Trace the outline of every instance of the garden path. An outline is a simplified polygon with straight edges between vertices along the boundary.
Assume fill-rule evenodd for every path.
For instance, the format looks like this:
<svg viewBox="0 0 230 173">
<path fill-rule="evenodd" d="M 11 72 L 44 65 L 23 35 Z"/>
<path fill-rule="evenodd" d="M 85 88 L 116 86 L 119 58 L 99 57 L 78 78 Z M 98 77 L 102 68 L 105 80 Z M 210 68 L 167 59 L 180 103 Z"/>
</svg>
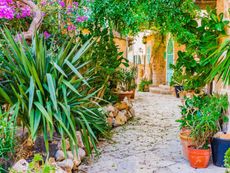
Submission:
<svg viewBox="0 0 230 173">
<path fill-rule="evenodd" d="M 160 95 L 148 93 L 138 93 L 135 101 L 134 102 L 134 107 L 136 111 L 136 115 L 134 119 L 129 122 L 124 126 L 116 128 L 113 131 L 112 141 L 106 142 L 102 142 L 99 146 L 100 156 L 85 165 L 84 164 L 80 166 L 80 173 L 158 173 L 224 173 L 225 169 L 216 167 L 211 164 L 205 169 L 192 169 L 187 161 L 183 159 L 181 152 L 181 147 L 178 135 L 178 124 L 174 121 L 181 116 L 178 107 L 180 100 L 172 96 Z"/>
</svg>

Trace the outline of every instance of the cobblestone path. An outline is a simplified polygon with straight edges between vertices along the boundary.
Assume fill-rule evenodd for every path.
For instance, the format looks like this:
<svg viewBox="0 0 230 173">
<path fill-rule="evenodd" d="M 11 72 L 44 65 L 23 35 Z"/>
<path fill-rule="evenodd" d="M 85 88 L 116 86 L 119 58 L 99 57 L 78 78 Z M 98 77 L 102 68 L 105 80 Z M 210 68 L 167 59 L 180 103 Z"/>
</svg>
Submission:
<svg viewBox="0 0 230 173">
<path fill-rule="evenodd" d="M 181 147 L 178 135 L 178 124 L 174 121 L 180 117 L 179 106 L 181 101 L 173 96 L 160 95 L 148 93 L 138 93 L 135 101 L 134 102 L 134 107 L 136 111 L 136 115 L 134 119 L 130 121 L 124 126 L 116 128 L 113 131 L 112 141 L 106 142 L 102 142 L 99 146 L 100 156 L 92 160 L 92 161 L 85 165 L 80 166 L 80 173 L 88 172 L 89 173 L 225 173 L 224 169 L 213 166 L 211 163 L 207 169 L 192 169 L 187 161 L 183 159 L 181 152 Z"/>
</svg>

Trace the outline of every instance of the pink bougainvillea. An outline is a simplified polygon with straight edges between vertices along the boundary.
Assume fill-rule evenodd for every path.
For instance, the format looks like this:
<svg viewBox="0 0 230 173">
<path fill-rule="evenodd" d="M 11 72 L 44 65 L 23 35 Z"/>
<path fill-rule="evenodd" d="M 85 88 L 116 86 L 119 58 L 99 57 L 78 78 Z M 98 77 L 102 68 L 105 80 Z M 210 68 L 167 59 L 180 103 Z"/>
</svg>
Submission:
<svg viewBox="0 0 230 173">
<path fill-rule="evenodd" d="M 15 18 L 15 17 L 18 18 L 23 18 L 31 16 L 31 11 L 29 7 L 28 6 L 24 6 L 20 7 L 18 3 L 17 3 L 12 0 L 0 0 L 0 19 L 4 19 L 11 20 Z"/>
</svg>

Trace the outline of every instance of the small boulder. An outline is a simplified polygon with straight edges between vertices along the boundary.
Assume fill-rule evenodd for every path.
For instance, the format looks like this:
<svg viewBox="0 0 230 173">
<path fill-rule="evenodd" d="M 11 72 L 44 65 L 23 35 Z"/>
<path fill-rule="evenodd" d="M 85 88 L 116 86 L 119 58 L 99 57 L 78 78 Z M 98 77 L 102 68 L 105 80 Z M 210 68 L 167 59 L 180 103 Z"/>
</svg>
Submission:
<svg viewBox="0 0 230 173">
<path fill-rule="evenodd" d="M 115 122 L 115 118 L 109 117 L 108 116 L 107 121 L 109 125 L 109 126 L 113 126 Z"/>
<path fill-rule="evenodd" d="M 22 159 L 20 160 L 14 164 L 12 168 L 14 170 L 12 171 L 21 172 L 27 172 L 28 170 L 29 163 L 24 159 Z"/>
<path fill-rule="evenodd" d="M 129 107 L 127 103 L 123 101 L 119 103 L 114 104 L 116 105 L 115 106 L 119 111 L 123 110 L 127 110 Z"/>
<path fill-rule="evenodd" d="M 108 115 L 108 117 L 113 118 L 117 116 L 117 112 L 110 112 Z"/>
<path fill-rule="evenodd" d="M 60 162 L 57 162 L 57 166 L 61 167 L 62 169 L 68 173 L 71 173 L 74 166 L 74 164 L 73 160 L 69 159 L 66 159 Z"/>
<path fill-rule="evenodd" d="M 115 110 L 116 110 L 114 106 L 110 105 L 106 106 L 108 107 L 105 107 L 106 112 L 115 112 Z"/>
<path fill-rule="evenodd" d="M 81 164 L 81 162 L 80 157 L 76 157 L 73 161 L 74 164 L 73 169 L 73 170 L 77 170 L 79 165 Z"/>
<path fill-rule="evenodd" d="M 83 148 L 85 147 L 82 139 L 82 135 L 80 131 L 77 131 L 76 133 L 77 135 L 78 147 Z"/>
<path fill-rule="evenodd" d="M 62 167 L 57 166 L 55 166 L 55 173 L 68 173 L 61 168 Z"/>
<path fill-rule="evenodd" d="M 123 125 L 127 122 L 127 118 L 124 112 L 119 112 L 119 113 L 115 119 L 114 127 L 115 126 L 116 127 L 122 125 Z"/>
<path fill-rule="evenodd" d="M 127 120 L 131 119 L 133 117 L 131 113 L 127 110 L 124 110 L 122 111 L 123 113 L 127 118 Z"/>
<path fill-rule="evenodd" d="M 73 160 L 74 159 L 74 155 L 73 155 L 72 151 L 67 151 L 67 158 Z"/>
<path fill-rule="evenodd" d="M 132 115 L 133 118 L 135 115 L 135 110 L 132 108 L 127 111 Z"/>
<path fill-rule="evenodd" d="M 55 158 L 51 157 L 50 157 L 48 161 L 49 164 L 53 166 L 57 165 L 56 164 Z"/>
<path fill-rule="evenodd" d="M 86 157 L 86 153 L 84 149 L 80 148 L 78 150 L 78 158 L 79 156 L 81 161 L 82 160 Z"/>
<path fill-rule="evenodd" d="M 70 143 L 68 139 L 66 139 L 65 142 L 66 146 L 66 150 L 69 150 L 70 148 Z M 58 144 L 58 146 L 57 146 L 60 151 L 62 148 L 62 141 L 59 141 Z"/>
<path fill-rule="evenodd" d="M 55 154 L 55 157 L 56 161 L 63 161 L 65 159 L 65 155 L 63 151 L 62 150 L 58 150 Z"/>
<path fill-rule="evenodd" d="M 132 108 L 133 106 L 132 102 L 128 99 L 126 98 L 122 101 L 128 105 L 128 108 Z"/>
</svg>

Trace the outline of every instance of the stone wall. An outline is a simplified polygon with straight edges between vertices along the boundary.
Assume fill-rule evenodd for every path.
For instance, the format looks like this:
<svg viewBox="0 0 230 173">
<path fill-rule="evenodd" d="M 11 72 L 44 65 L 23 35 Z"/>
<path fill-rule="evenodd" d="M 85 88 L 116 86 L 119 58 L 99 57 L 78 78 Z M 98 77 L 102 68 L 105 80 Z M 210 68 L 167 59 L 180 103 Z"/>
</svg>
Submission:
<svg viewBox="0 0 230 173">
<path fill-rule="evenodd" d="M 127 55 L 127 51 L 126 48 L 127 50 L 126 43 L 126 39 L 122 38 L 115 37 L 114 40 L 114 41 L 116 45 L 117 47 L 118 45 L 119 51 L 119 52 L 123 52 L 123 55 L 126 59 Z"/>
<path fill-rule="evenodd" d="M 147 35 L 146 51 L 148 46 L 152 47 L 151 48 L 151 55 L 150 64 L 146 63 L 144 67 L 142 65 L 142 70 L 144 70 L 144 73 L 143 78 L 145 78 L 149 80 L 152 80 L 154 86 L 157 86 L 161 84 L 166 84 L 166 59 L 167 43 L 171 36 L 169 34 L 165 37 L 164 37 L 158 33 L 155 33 L 148 36 Z M 174 61 L 175 63 L 178 58 L 178 54 L 177 56 L 178 51 L 184 51 L 186 47 L 175 42 L 174 43 Z"/>
<path fill-rule="evenodd" d="M 158 85 L 167 83 L 166 82 L 166 61 L 164 57 L 165 55 L 166 46 L 165 43 L 165 38 L 161 35 L 157 33 L 152 35 L 147 38 L 147 45 L 151 44 L 152 48 L 151 51 L 151 55 L 150 66 L 149 66 L 151 74 L 150 73 L 151 77 L 153 84 L 154 85 Z"/>
</svg>

